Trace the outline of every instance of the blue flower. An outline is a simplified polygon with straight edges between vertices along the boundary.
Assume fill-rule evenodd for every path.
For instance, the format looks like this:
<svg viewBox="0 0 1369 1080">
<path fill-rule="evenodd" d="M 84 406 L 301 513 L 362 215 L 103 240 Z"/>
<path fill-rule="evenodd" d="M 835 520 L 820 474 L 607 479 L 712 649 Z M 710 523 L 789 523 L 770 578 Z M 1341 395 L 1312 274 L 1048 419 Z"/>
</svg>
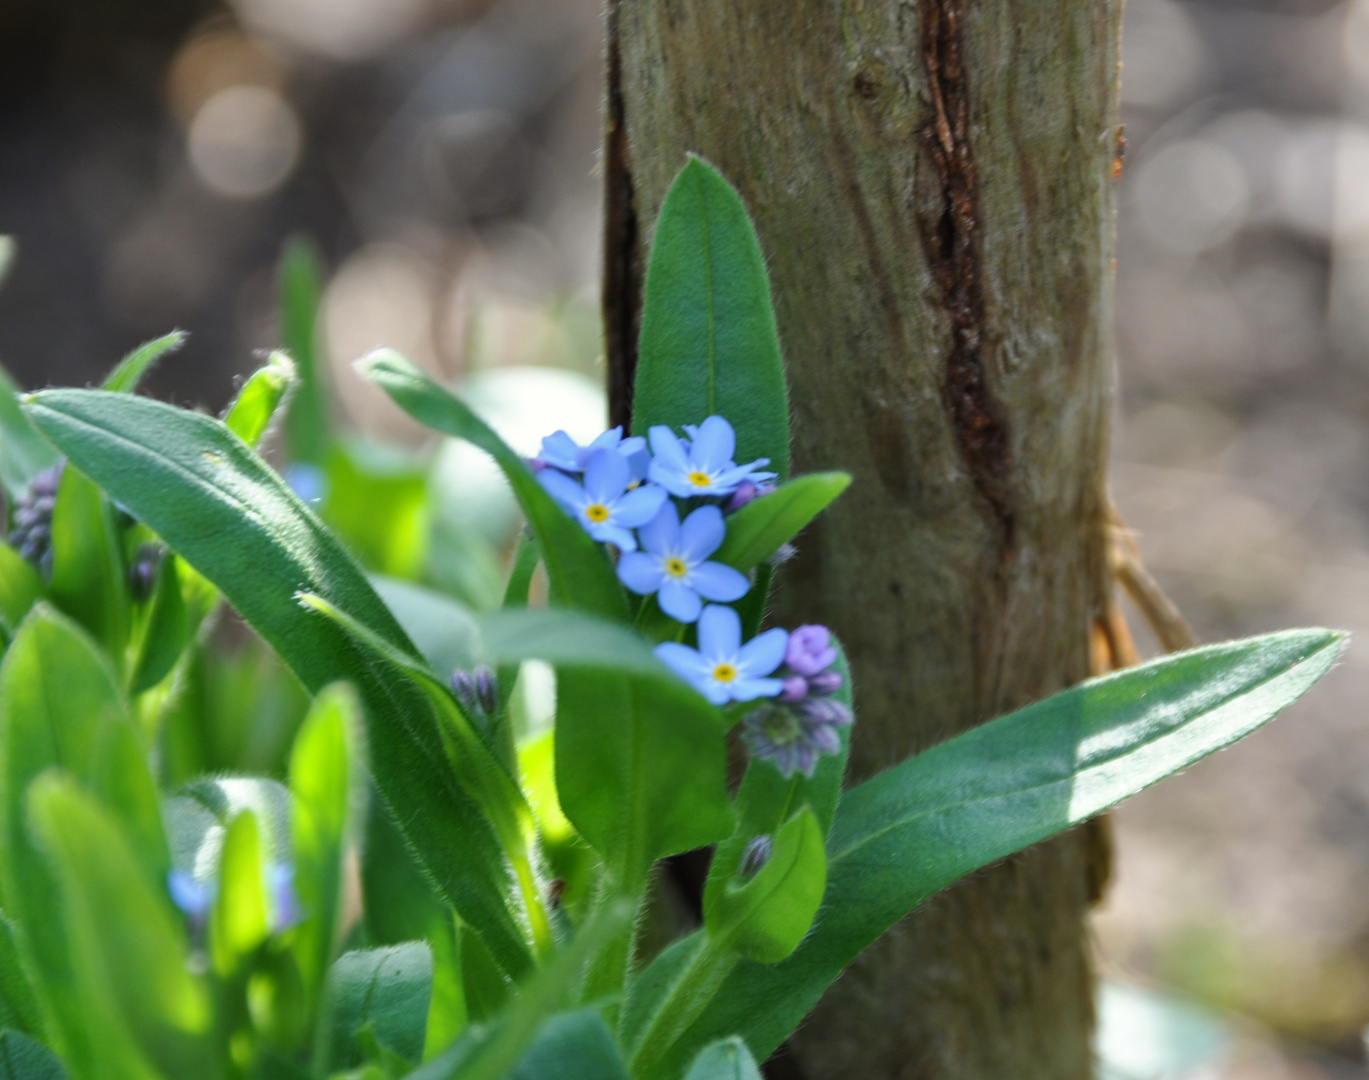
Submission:
<svg viewBox="0 0 1369 1080">
<path fill-rule="evenodd" d="M 781 688 L 780 680 L 767 677 L 778 667 L 783 657 L 788 635 L 783 629 L 770 629 L 742 645 L 740 617 L 732 608 L 709 604 L 699 617 L 697 650 L 676 642 L 661 643 L 655 650 L 658 657 L 715 705 L 722 705 L 729 701 L 749 701 L 778 694 Z"/>
<path fill-rule="evenodd" d="M 271 923 L 273 932 L 281 933 L 303 920 L 303 913 L 295 887 L 295 868 L 290 863 L 273 863 L 268 872 L 270 893 L 272 902 L 272 918 Z"/>
<path fill-rule="evenodd" d="M 775 478 L 776 473 L 756 471 L 770 462 L 768 458 L 759 459 L 740 467 L 731 459 L 735 449 L 735 436 L 731 425 L 720 416 L 709 416 L 701 425 L 685 427 L 689 438 L 683 441 L 666 426 L 653 426 L 648 433 L 654 456 L 648 470 L 648 478 L 678 497 L 731 495 L 745 481 L 759 485 Z"/>
<path fill-rule="evenodd" d="M 649 484 L 627 490 L 630 477 L 629 463 L 622 454 L 611 448 L 599 448 L 588 457 L 582 484 L 555 469 L 546 469 L 536 475 L 539 481 L 553 497 L 578 518 L 582 525 L 595 540 L 614 543 L 624 552 L 636 550 L 637 544 L 630 530 L 646 524 L 656 516 L 667 496 L 662 488 Z"/>
<path fill-rule="evenodd" d="M 614 450 L 628 460 L 632 479 L 639 481 L 644 480 L 649 459 L 645 439 L 639 436 L 623 438 L 622 426 L 606 431 L 584 446 L 578 445 L 566 431 L 560 430 L 543 439 L 539 459 L 544 464 L 571 473 L 578 473 L 584 470 L 593 454 L 600 449 Z"/>
<path fill-rule="evenodd" d="M 852 724 L 852 712 L 842 703 L 829 699 L 811 697 L 797 703 L 765 702 L 742 718 L 741 737 L 753 757 L 770 761 L 786 779 L 798 771 L 811 778 L 821 755 L 839 753 L 841 749 L 839 729 Z"/>
<path fill-rule="evenodd" d="M 174 905 L 194 921 L 198 922 L 207 916 L 212 905 L 216 891 L 212 882 L 206 883 L 198 881 L 188 872 L 179 868 L 174 868 L 167 875 L 167 888 Z"/>
<path fill-rule="evenodd" d="M 623 584 L 639 595 L 657 594 L 661 609 L 669 616 L 687 624 L 699 618 L 703 600 L 730 601 L 741 599 L 751 585 L 744 574 L 733 568 L 707 559 L 723 542 L 725 526 L 721 511 L 713 504 L 697 508 L 681 524 L 675 506 L 667 500 L 652 521 L 639 530 L 638 536 L 645 551 L 625 551 L 618 561 L 618 575 Z"/>
</svg>

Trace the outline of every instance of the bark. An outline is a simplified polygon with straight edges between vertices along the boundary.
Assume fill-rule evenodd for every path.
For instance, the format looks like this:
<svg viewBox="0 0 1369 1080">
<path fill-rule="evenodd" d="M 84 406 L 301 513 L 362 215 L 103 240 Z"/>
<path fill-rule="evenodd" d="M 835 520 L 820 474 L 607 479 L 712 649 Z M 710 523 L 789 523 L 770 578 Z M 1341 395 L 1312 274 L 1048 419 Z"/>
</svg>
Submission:
<svg viewBox="0 0 1369 1080">
<path fill-rule="evenodd" d="M 800 538 L 800 556 L 781 573 L 777 623 L 826 622 L 842 637 L 853 660 L 858 713 L 851 772 L 858 779 L 975 724 L 1086 677 L 1091 627 L 1108 612 L 1105 461 L 1110 394 L 1111 277 L 1120 0 L 781 0 L 609 0 L 605 306 L 616 423 L 628 410 L 645 247 L 665 189 L 689 150 L 703 154 L 737 185 L 753 214 L 768 260 L 792 393 L 795 469 L 847 468 L 857 479 L 843 500 Z M 841 979 L 790 1045 L 787 1056 L 809 1080 L 851 1076 L 959 1080 L 1064 1080 L 1091 1076 L 1092 984 L 1085 918 L 1108 873 L 1106 834 L 1095 825 L 1055 839 L 953 887 L 891 931 Z"/>
</svg>

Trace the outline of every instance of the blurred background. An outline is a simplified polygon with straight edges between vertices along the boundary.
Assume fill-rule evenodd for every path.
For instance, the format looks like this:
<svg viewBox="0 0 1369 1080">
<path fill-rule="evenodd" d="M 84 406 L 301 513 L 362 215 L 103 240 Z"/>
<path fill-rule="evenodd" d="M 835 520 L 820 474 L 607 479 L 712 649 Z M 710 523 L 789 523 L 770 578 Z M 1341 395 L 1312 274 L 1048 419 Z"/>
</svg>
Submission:
<svg viewBox="0 0 1369 1080">
<path fill-rule="evenodd" d="M 522 450 L 557 422 L 592 430 L 603 410 L 597 304 L 600 41 L 599 0 L 5 0 L 0 5 L 0 231 L 17 236 L 20 258 L 0 298 L 0 358 L 23 385 L 95 382 L 132 345 L 180 326 L 190 342 L 150 378 L 151 393 L 218 412 L 263 349 L 278 343 L 276 265 L 286 235 L 311 236 L 326 266 L 320 328 L 339 409 L 373 443 L 413 444 L 418 435 L 349 372 L 353 357 L 388 344 L 469 387 Z M 1308 622 L 1369 631 L 1369 0 L 1127 0 L 1122 105 L 1128 143 L 1120 193 L 1114 494 L 1150 568 L 1206 641 Z M 1107 988 L 1100 1050 L 1117 1079 L 1297 1080 L 1364 1075 L 1369 982 L 1369 651 L 1351 648 L 1337 674 L 1279 723 L 1120 811 L 1115 886 L 1094 924 Z M 289 735 L 274 733 L 255 751 L 198 751 L 197 765 L 268 766 Z M 477 499 L 481 464 L 445 446 L 433 471 Z M 497 579 L 437 581 L 425 580 L 479 608 Z M 481 543 L 497 555 L 512 523 L 495 521 Z M 368 450 L 364 468 L 386 472 Z"/>
</svg>

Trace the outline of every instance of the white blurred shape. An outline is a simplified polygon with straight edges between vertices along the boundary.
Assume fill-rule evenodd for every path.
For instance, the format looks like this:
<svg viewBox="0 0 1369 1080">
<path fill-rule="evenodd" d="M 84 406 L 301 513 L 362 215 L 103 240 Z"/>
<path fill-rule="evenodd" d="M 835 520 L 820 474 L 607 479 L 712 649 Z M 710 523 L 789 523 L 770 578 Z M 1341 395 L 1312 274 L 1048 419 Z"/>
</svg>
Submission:
<svg viewBox="0 0 1369 1080">
<path fill-rule="evenodd" d="M 1244 221 L 1250 204 L 1250 186 L 1240 162 L 1231 151 L 1209 139 L 1188 139 L 1169 144 L 1141 162 L 1134 191 L 1140 218 L 1152 239 L 1172 249 L 1194 253 L 1213 247 L 1231 236 Z"/>
<path fill-rule="evenodd" d="M 1121 92 L 1123 103 L 1157 108 L 1173 104 L 1191 95 L 1200 83 L 1206 62 L 1206 51 L 1191 16 L 1175 0 L 1133 0 L 1125 6 L 1124 19 Z"/>
<path fill-rule="evenodd" d="M 602 387 L 584 376 L 557 368 L 529 366 L 495 368 L 475 374 L 461 386 L 461 394 L 515 451 L 528 458 L 539 453 L 542 438 L 562 428 L 582 445 L 606 429 L 607 401 Z M 469 443 L 451 439 L 444 443 L 434 464 L 431 482 L 436 493 L 436 512 L 472 526 L 493 543 L 505 543 L 519 516 L 511 491 L 493 460 Z"/>
<path fill-rule="evenodd" d="M 367 434 L 401 439 L 412 435 L 411 425 L 400 421 L 397 411 L 372 386 L 357 377 L 351 367 L 353 361 L 378 347 L 392 347 L 426 369 L 434 370 L 438 367 L 433 338 L 433 299 L 435 287 L 429 265 L 413 251 L 403 245 L 379 243 L 366 246 L 349 257 L 329 282 L 321 305 L 324 334 L 336 386 L 352 417 Z"/>
<path fill-rule="evenodd" d="M 1182 1080 L 1207 1075 L 1228 1056 L 1233 1041 L 1230 1031 L 1217 1015 L 1181 998 L 1107 981 L 1099 989 L 1097 1001 L 1098 1024 L 1095 1040 L 1101 1080 Z"/>
<path fill-rule="evenodd" d="M 1369 0 L 1354 0 L 1348 7 L 1341 43 L 1347 74 L 1362 87 L 1369 88 Z"/>
<path fill-rule="evenodd" d="M 215 93 L 196 112 L 188 133 L 188 157 L 197 176 L 214 193 L 231 198 L 251 198 L 265 195 L 279 186 L 292 173 L 298 159 L 301 139 L 300 125 L 293 109 L 276 90 L 260 86 L 236 85 Z"/>
<path fill-rule="evenodd" d="M 424 0 L 232 0 L 247 26 L 255 32 L 302 50 L 341 60 L 360 60 L 382 53 L 411 30 L 425 6 Z"/>
<path fill-rule="evenodd" d="M 1330 321 L 1337 344 L 1343 354 L 1362 364 L 1369 364 L 1369 127 L 1346 123 L 1341 128 L 1336 150 L 1334 188 L 1334 217 L 1330 303 Z"/>
</svg>

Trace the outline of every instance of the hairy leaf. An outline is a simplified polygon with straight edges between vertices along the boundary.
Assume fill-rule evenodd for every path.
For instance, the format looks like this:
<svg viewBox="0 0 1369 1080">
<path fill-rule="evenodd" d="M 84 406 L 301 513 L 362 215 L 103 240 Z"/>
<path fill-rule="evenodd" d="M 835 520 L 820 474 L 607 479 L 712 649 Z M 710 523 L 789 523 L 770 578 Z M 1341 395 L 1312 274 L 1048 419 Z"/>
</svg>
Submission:
<svg viewBox="0 0 1369 1080">
<path fill-rule="evenodd" d="M 788 404 L 780 347 L 763 255 L 754 229 L 739 195 L 710 164 L 692 156 L 669 188 L 656 223 L 644 287 L 639 356 L 633 399 L 633 432 L 644 436 L 651 426 L 697 424 L 713 413 L 725 417 L 735 428 L 738 463 L 765 456 L 782 480 L 787 476 L 789 459 Z"/>
<path fill-rule="evenodd" d="M 177 330 L 142 344 L 127 354 L 109 374 L 102 385 L 103 389 L 116 392 L 131 393 L 135 391 L 143 378 L 162 357 L 178 350 L 184 345 L 189 335 L 184 331 Z"/>
<path fill-rule="evenodd" d="M 801 476 L 760 497 L 728 516 L 726 537 L 714 558 L 743 571 L 750 570 L 775 554 L 845 490 L 851 481 L 849 473 L 830 472 Z"/>
</svg>

